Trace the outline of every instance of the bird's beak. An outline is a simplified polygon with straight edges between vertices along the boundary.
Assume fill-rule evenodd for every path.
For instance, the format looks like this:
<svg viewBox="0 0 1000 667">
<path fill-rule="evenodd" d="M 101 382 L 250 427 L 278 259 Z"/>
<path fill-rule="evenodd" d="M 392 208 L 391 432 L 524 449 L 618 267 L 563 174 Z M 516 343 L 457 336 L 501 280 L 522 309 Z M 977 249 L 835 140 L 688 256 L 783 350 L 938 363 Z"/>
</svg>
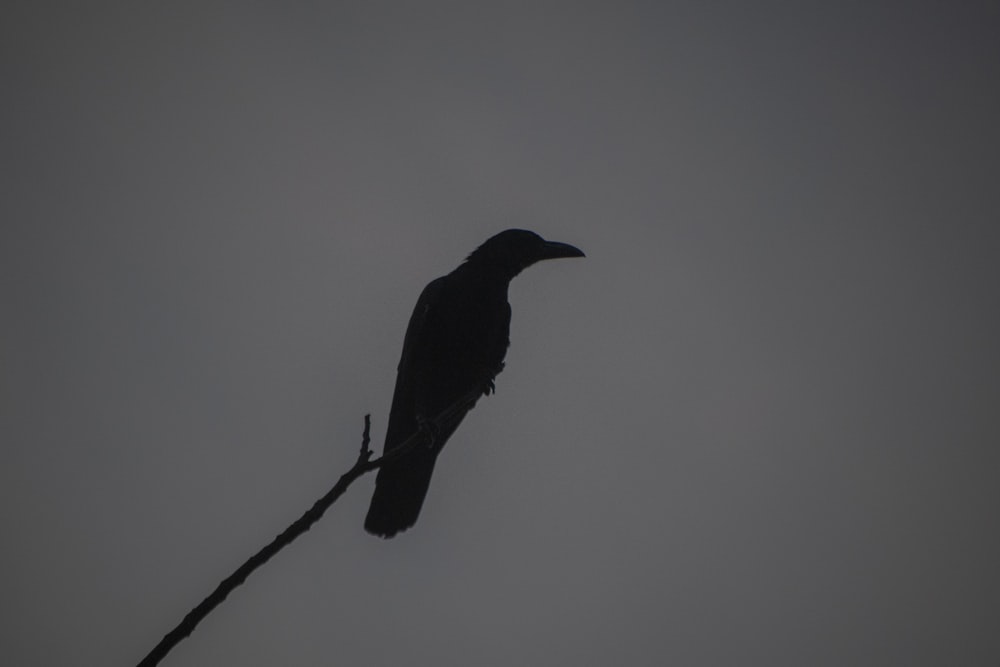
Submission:
<svg viewBox="0 0 1000 667">
<path fill-rule="evenodd" d="M 579 249 L 569 244 L 551 241 L 547 241 L 542 245 L 541 259 L 567 258 L 576 257 L 585 257 L 585 254 Z"/>
</svg>

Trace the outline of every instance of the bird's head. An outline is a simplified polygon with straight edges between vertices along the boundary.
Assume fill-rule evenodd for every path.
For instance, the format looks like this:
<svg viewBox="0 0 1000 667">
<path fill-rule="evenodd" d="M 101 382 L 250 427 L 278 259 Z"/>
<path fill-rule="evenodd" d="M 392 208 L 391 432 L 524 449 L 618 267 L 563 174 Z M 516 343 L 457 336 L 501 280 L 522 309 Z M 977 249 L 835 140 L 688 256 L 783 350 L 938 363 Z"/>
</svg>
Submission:
<svg viewBox="0 0 1000 667">
<path fill-rule="evenodd" d="M 479 264 L 501 271 L 511 279 L 524 269 L 539 261 L 550 259 L 586 256 L 581 250 L 569 244 L 551 241 L 547 241 L 534 232 L 520 229 L 508 229 L 488 239 L 467 258 L 467 262 Z"/>
</svg>

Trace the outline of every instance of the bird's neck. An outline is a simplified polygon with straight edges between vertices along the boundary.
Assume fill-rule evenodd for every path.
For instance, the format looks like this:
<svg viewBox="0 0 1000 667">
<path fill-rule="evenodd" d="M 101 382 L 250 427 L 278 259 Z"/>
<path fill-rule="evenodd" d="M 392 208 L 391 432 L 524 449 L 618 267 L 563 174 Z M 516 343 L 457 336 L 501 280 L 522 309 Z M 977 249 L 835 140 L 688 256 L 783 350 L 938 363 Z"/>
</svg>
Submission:
<svg viewBox="0 0 1000 667">
<path fill-rule="evenodd" d="M 462 275 L 471 279 L 471 284 L 475 285 L 486 294 L 506 298 L 510 281 L 517 275 L 518 271 L 512 271 L 510 268 L 482 261 L 467 261 L 457 268 L 454 273 Z"/>
</svg>

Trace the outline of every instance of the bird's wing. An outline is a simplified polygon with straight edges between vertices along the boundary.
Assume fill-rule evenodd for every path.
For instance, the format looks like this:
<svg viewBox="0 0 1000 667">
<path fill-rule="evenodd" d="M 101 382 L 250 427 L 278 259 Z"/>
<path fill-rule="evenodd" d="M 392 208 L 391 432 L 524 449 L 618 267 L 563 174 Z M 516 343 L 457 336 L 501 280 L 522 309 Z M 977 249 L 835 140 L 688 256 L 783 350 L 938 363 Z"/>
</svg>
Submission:
<svg viewBox="0 0 1000 667">
<path fill-rule="evenodd" d="M 418 516 L 429 486 L 436 458 L 440 448 L 461 421 L 460 415 L 455 422 L 440 427 L 435 447 L 417 446 L 400 459 L 382 465 L 376 477 L 376 487 L 365 522 L 366 531 L 388 538 L 413 525 Z M 397 371 L 397 377 L 384 447 L 386 453 L 400 447 L 419 427 L 417 408 L 417 397 L 420 391 L 422 374 L 427 372 L 427 321 L 434 304 L 439 304 L 443 285 L 441 278 L 432 282 L 423 290 L 412 313 L 404 340 L 403 349 Z"/>
<path fill-rule="evenodd" d="M 421 293 L 411 315 L 404 339 L 400 361 L 397 368 L 399 374 L 409 373 L 413 368 L 414 351 L 421 348 L 425 327 L 432 304 L 439 302 L 443 291 L 445 277 L 441 277 L 430 282 Z"/>
<path fill-rule="evenodd" d="M 420 357 L 421 350 L 425 349 L 424 337 L 425 327 L 432 304 L 439 300 L 443 287 L 442 278 L 438 278 L 427 285 L 422 292 L 413 311 L 404 338 L 403 347 L 397 370 L 397 375 L 387 430 L 384 451 L 390 451 L 404 442 L 418 427 L 416 405 L 420 377 L 424 365 Z"/>
</svg>

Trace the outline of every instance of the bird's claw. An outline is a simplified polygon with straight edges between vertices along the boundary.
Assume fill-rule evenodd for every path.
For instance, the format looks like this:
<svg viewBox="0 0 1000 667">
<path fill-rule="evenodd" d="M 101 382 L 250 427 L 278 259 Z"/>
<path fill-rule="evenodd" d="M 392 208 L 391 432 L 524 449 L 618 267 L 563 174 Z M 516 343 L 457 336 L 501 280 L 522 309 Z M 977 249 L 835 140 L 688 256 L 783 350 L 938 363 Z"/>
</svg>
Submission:
<svg viewBox="0 0 1000 667">
<path fill-rule="evenodd" d="M 496 393 L 495 379 L 498 374 L 504 370 L 505 364 L 501 361 L 494 370 L 491 377 L 486 382 L 483 392 L 483 394 L 487 396 Z"/>
</svg>

